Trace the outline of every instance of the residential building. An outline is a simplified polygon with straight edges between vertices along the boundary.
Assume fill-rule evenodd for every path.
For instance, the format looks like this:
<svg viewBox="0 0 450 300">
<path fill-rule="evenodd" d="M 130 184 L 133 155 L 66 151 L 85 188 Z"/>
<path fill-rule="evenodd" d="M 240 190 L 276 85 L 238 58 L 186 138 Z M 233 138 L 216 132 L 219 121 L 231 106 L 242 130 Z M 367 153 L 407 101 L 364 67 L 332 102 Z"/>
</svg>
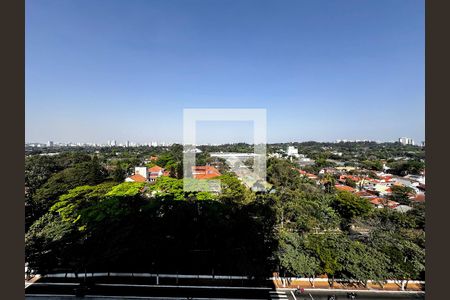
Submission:
<svg viewBox="0 0 450 300">
<path fill-rule="evenodd" d="M 144 166 L 138 166 L 140 167 L 135 167 L 134 175 L 131 176 L 126 178 L 125 181 L 129 182 L 134 181 L 139 182 L 143 182 L 142 178 L 146 179 L 143 181 L 153 182 L 159 177 L 164 176 L 168 176 L 168 172 L 167 172 L 162 168 L 158 166 L 153 166 L 155 167 L 148 168 Z"/>
<path fill-rule="evenodd" d="M 163 176 L 164 172 L 164 169 L 158 166 L 155 166 L 148 169 L 148 177 L 147 177 L 150 182 L 154 182 L 157 178 Z"/>
<path fill-rule="evenodd" d="M 401 137 L 400 139 L 399 137 L 399 142 L 403 145 L 414 145 L 415 143 L 413 139 L 411 138 L 405 137 Z"/>
<path fill-rule="evenodd" d="M 125 182 L 146 182 L 147 180 L 147 179 L 139 174 L 135 174 L 131 176 L 130 176 L 125 179 Z"/>
<path fill-rule="evenodd" d="M 293 146 L 288 146 L 287 153 L 288 156 L 293 156 L 297 157 L 299 156 L 298 149 Z"/>
<path fill-rule="evenodd" d="M 339 191 L 343 191 L 352 192 L 350 193 L 356 192 L 356 189 L 353 188 L 349 186 L 343 185 L 335 185 L 335 188 Z"/>
<path fill-rule="evenodd" d="M 209 179 L 221 176 L 221 174 L 215 167 L 211 166 L 193 166 L 192 169 L 192 174 L 195 179 Z"/>
</svg>

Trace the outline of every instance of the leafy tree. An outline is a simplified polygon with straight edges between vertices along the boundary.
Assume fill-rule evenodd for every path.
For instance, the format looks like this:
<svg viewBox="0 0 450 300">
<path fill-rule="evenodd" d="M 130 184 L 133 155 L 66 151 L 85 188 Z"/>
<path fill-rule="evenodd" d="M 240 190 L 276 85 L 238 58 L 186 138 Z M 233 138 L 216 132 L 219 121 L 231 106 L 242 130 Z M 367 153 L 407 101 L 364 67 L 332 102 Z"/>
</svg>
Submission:
<svg viewBox="0 0 450 300">
<path fill-rule="evenodd" d="M 173 165 L 172 164 L 169 168 L 169 176 L 172 178 L 177 178 L 176 175 L 176 167 Z"/>
<path fill-rule="evenodd" d="M 148 188 L 152 191 L 152 196 L 158 199 L 169 200 L 189 200 L 193 201 L 198 200 L 213 200 L 217 198 L 216 196 L 208 192 L 195 192 L 195 190 L 206 190 L 209 188 L 208 184 L 208 180 L 190 180 L 176 179 L 168 177 L 159 177 L 155 183 Z M 185 183 L 187 186 L 187 191 L 183 188 Z M 191 190 L 190 185 L 192 188 Z"/>
<path fill-rule="evenodd" d="M 320 268 L 319 262 L 315 257 L 310 255 L 304 247 L 300 236 L 294 232 L 284 231 L 279 232 L 279 245 L 275 254 L 279 262 L 281 268 L 286 275 L 291 275 L 299 277 L 307 277 L 311 279 L 312 288 L 314 286 L 314 280 L 317 275 L 321 274 L 322 270 Z"/>
<path fill-rule="evenodd" d="M 362 162 L 363 167 L 369 169 L 369 170 L 382 171 L 383 169 L 383 164 L 382 162 L 378 160 L 372 161 L 367 160 Z"/>
<path fill-rule="evenodd" d="M 353 180 L 349 178 L 346 178 L 345 180 L 345 184 L 348 186 L 355 188 L 356 188 L 356 182 Z"/>
<path fill-rule="evenodd" d="M 399 202 L 403 204 L 409 204 L 410 202 L 409 198 L 417 193 L 410 187 L 404 186 L 393 185 L 391 188 L 391 193 L 390 198 L 395 201 Z"/>
<path fill-rule="evenodd" d="M 406 216 L 408 216 L 414 225 L 414 228 L 421 230 L 425 230 L 425 203 L 415 203 L 412 205 L 413 209 L 407 212 L 406 211 Z"/>
<path fill-rule="evenodd" d="M 353 218 L 358 216 L 362 216 L 367 214 L 371 211 L 372 207 L 368 200 L 364 198 L 359 197 L 349 192 L 343 191 L 339 191 L 341 192 L 337 193 L 332 203 L 332 207 L 341 215 L 344 220 L 344 223 L 349 221 Z"/>
<path fill-rule="evenodd" d="M 332 174 L 326 173 L 322 181 L 326 192 L 328 193 L 332 193 L 335 192 L 335 186 L 336 180 Z"/>
<path fill-rule="evenodd" d="M 221 176 L 216 179 L 220 180 L 221 188 L 221 192 L 219 196 L 219 201 L 230 204 L 231 203 L 248 204 L 252 199 L 253 195 L 248 188 L 245 187 L 238 178 L 230 174 L 226 174 Z"/>
<path fill-rule="evenodd" d="M 124 181 L 124 180 L 126 176 L 126 171 L 122 166 L 120 163 L 117 163 L 115 168 L 112 174 L 113 180 L 116 182 L 120 182 Z"/>
<path fill-rule="evenodd" d="M 51 176 L 53 174 L 61 169 L 51 157 L 45 156 L 33 156 L 25 159 L 25 185 L 27 189 L 27 194 L 33 195 L 37 189 L 45 183 Z"/>
<path fill-rule="evenodd" d="M 410 174 L 418 175 L 422 171 L 423 171 L 425 167 L 425 163 L 421 161 L 415 160 L 409 160 L 405 161 L 395 161 L 391 163 L 388 164 L 390 174 L 391 173 L 397 175 L 402 176 Z"/>
<path fill-rule="evenodd" d="M 276 159 L 270 158 L 268 162 L 267 170 L 268 182 L 274 185 L 276 189 L 292 189 L 294 190 L 299 188 L 301 184 L 306 181 L 300 177 L 300 173 L 295 169 L 295 165 L 285 160 Z"/>
<path fill-rule="evenodd" d="M 350 240 L 347 245 L 346 250 L 340 258 L 341 262 L 345 267 L 338 274 L 343 278 L 360 281 L 367 287 L 368 280 L 377 280 L 380 282 L 390 278 L 389 267 L 390 260 L 384 253 L 371 248 L 359 241 L 352 241 Z"/>
<path fill-rule="evenodd" d="M 69 190 L 78 186 L 89 184 L 98 184 L 106 179 L 106 172 L 100 166 L 97 159 L 90 162 L 81 163 L 52 175 L 45 184 L 40 187 L 33 198 L 33 205 L 38 215 L 42 215 L 57 201 L 59 196 L 65 193 Z"/>
<path fill-rule="evenodd" d="M 406 287 L 409 280 L 412 279 L 419 279 L 420 276 L 425 269 L 425 250 L 413 242 L 397 232 L 377 230 L 371 234 L 370 245 L 379 251 L 386 254 L 390 260 L 389 269 L 392 278 L 400 280 L 402 291 Z"/>
<path fill-rule="evenodd" d="M 29 264 L 29 268 L 41 274 L 45 274 L 57 268 L 70 265 L 73 266 L 77 264 L 69 258 L 79 249 L 78 244 L 80 237 L 71 223 L 65 222 L 57 215 L 52 213 L 46 213 L 31 226 L 25 236 L 25 260 Z"/>
<path fill-rule="evenodd" d="M 324 273 L 331 277 L 331 285 L 334 286 L 334 278 L 336 274 L 343 270 L 344 266 L 341 259 L 345 254 L 346 249 L 349 241 L 345 235 L 337 234 L 317 234 L 313 235 L 308 235 L 305 245 L 307 249 L 309 249 L 318 260 L 320 264 L 320 266 Z"/>
<path fill-rule="evenodd" d="M 306 233 L 314 230 L 315 231 L 333 230 L 338 227 L 340 218 L 330 206 L 330 199 L 319 194 L 315 195 L 311 193 L 303 193 L 288 191 L 279 194 L 279 200 L 277 204 L 279 217 L 282 227 L 289 228 L 297 232 Z"/>
</svg>

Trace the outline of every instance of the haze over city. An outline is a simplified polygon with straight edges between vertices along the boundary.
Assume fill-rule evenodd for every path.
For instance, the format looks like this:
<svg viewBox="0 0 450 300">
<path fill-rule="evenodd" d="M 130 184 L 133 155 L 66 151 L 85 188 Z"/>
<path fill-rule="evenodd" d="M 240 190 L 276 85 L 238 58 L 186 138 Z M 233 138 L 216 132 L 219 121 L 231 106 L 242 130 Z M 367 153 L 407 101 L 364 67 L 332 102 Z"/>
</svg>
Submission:
<svg viewBox="0 0 450 300">
<path fill-rule="evenodd" d="M 183 108 L 267 108 L 268 142 L 315 141 L 333 141 L 337 139 L 362 139 L 392 141 L 404 136 L 411 137 L 418 143 L 425 139 L 424 91 L 424 1 L 284 1 L 280 3 L 260 1 L 110 1 L 69 1 L 44 0 L 26 2 L 26 142 L 62 141 L 106 143 L 111 140 L 145 143 L 152 141 L 182 142 Z M 232 122 L 228 124 L 200 124 L 199 143 L 252 142 L 252 123 Z"/>
</svg>

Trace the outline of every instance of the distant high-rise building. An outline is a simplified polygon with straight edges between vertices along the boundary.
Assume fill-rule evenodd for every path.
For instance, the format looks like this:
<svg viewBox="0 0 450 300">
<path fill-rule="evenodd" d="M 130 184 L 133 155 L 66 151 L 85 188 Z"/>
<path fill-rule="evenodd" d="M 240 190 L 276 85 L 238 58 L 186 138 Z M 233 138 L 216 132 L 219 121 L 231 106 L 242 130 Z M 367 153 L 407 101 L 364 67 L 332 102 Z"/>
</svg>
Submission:
<svg viewBox="0 0 450 300">
<path fill-rule="evenodd" d="M 126 143 L 126 147 L 130 147 L 130 143 L 127 139 Z"/>
<path fill-rule="evenodd" d="M 411 138 L 406 137 L 403 137 L 399 138 L 399 143 L 401 143 L 403 145 L 414 145 L 415 143 L 413 139 Z"/>
<path fill-rule="evenodd" d="M 54 144 L 53 141 L 48 141 L 47 144 L 48 147 L 53 147 Z"/>
</svg>

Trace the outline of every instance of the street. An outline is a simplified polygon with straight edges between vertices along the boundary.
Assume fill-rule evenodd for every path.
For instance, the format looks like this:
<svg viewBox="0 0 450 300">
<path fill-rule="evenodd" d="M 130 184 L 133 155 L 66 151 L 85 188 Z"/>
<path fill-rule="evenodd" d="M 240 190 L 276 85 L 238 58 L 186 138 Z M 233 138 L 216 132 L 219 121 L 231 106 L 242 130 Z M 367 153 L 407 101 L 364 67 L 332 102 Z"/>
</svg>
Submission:
<svg viewBox="0 0 450 300">
<path fill-rule="evenodd" d="M 332 290 L 334 291 L 306 291 L 300 295 L 294 295 L 294 292 L 290 290 L 274 290 L 269 287 L 237 287 L 215 286 L 180 286 L 132 284 L 106 283 L 97 283 L 89 287 L 85 292 L 85 298 L 92 299 L 162 299 L 170 300 L 183 299 L 201 300 L 212 299 L 225 299 L 229 300 L 238 299 L 249 299 L 258 300 L 262 299 L 277 300 L 330 300 L 329 296 L 336 295 L 334 300 L 343 299 L 349 299 L 346 291 Z M 62 299 L 75 298 L 75 290 L 81 286 L 77 283 L 71 282 L 45 282 L 41 283 L 37 282 L 28 286 L 25 290 L 26 299 L 53 299 Z M 361 300 L 384 299 L 388 300 L 403 299 L 425 299 L 424 293 L 377 292 L 373 291 L 357 291 L 357 300 Z"/>
</svg>

